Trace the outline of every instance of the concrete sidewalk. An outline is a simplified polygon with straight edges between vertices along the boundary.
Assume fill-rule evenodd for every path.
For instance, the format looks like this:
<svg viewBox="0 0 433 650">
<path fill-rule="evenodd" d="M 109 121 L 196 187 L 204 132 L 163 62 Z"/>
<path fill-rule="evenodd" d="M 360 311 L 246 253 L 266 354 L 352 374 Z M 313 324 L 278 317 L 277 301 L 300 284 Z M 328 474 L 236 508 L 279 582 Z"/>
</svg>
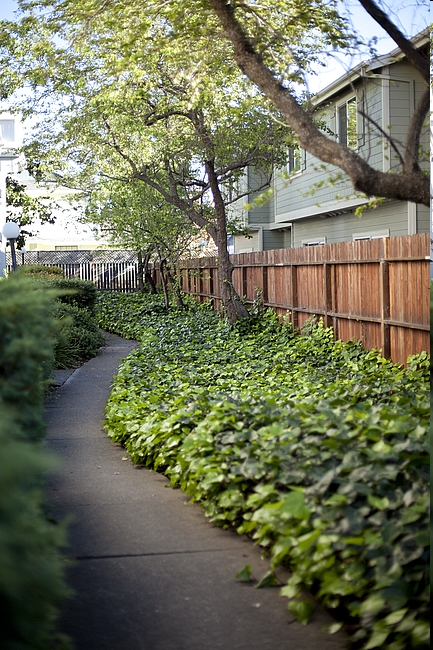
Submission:
<svg viewBox="0 0 433 650">
<path fill-rule="evenodd" d="M 182 491 L 169 489 L 167 478 L 143 468 L 133 466 L 120 446 L 111 443 L 101 428 L 112 379 L 117 370 L 120 358 L 127 356 L 135 343 L 107 334 L 107 345 L 98 356 L 77 369 L 47 400 L 46 410 L 49 427 L 47 446 L 63 460 L 59 473 L 50 478 L 48 486 L 51 513 L 58 521 L 70 516 L 70 546 L 65 552 L 76 559 L 66 575 L 77 595 L 65 604 L 59 628 L 73 638 L 77 650 L 255 650 L 337 650 L 346 646 L 343 633 L 331 636 L 321 631 L 322 626 L 332 621 L 319 607 L 307 627 L 300 625 L 287 610 L 287 599 L 279 597 L 279 588 L 255 589 L 253 584 L 236 581 L 235 574 L 248 563 L 252 565 L 254 578 L 261 578 L 268 568 L 258 549 L 246 538 L 218 528 L 208 522 L 198 505 L 189 503 Z"/>
</svg>

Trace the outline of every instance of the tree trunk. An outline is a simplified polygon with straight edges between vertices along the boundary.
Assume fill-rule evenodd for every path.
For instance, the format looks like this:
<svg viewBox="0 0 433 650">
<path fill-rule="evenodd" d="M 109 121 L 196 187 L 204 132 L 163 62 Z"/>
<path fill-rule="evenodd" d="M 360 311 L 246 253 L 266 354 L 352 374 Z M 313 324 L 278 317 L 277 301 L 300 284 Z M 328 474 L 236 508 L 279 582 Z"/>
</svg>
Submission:
<svg viewBox="0 0 433 650">
<path fill-rule="evenodd" d="M 157 289 L 155 281 L 153 276 L 151 272 L 146 270 L 145 275 L 145 279 L 150 288 L 151 294 L 157 294 Z"/>
<path fill-rule="evenodd" d="M 144 271 L 143 256 L 142 250 L 139 250 L 137 254 L 138 258 L 137 273 L 137 277 L 139 290 L 142 294 L 146 291 L 145 290 Z"/>
<path fill-rule="evenodd" d="M 246 307 L 241 300 L 233 285 L 232 278 L 233 268 L 227 249 L 227 239 L 225 239 L 225 243 L 218 246 L 218 270 L 220 291 L 223 304 L 229 321 L 233 326 L 239 319 L 249 318 L 249 313 Z"/>
<path fill-rule="evenodd" d="M 157 294 L 157 290 L 156 283 L 151 271 L 149 269 L 149 265 L 151 257 L 149 253 L 145 256 L 144 265 L 144 274 L 145 280 L 149 286 L 152 294 Z"/>
<path fill-rule="evenodd" d="M 179 281 L 177 272 L 175 270 L 173 275 L 171 271 L 167 266 L 167 275 L 173 288 L 177 306 L 180 309 L 185 309 L 185 305 L 182 298 L 182 294 Z"/>
<path fill-rule="evenodd" d="M 165 267 L 166 261 L 165 259 L 160 259 L 160 268 L 161 282 L 163 290 L 165 305 L 165 306 L 168 311 L 170 306 L 169 303 L 169 299 L 167 285 L 167 280 L 164 267 Z"/>
<path fill-rule="evenodd" d="M 233 326 L 239 319 L 249 318 L 249 313 L 246 307 L 241 300 L 234 287 L 232 282 L 233 266 L 227 248 L 227 229 L 226 208 L 221 194 L 217 177 L 215 173 L 213 161 L 211 160 L 206 162 L 206 168 L 215 205 L 216 225 L 216 243 L 218 250 L 218 271 L 220 290 L 222 301 L 229 321 Z"/>
</svg>

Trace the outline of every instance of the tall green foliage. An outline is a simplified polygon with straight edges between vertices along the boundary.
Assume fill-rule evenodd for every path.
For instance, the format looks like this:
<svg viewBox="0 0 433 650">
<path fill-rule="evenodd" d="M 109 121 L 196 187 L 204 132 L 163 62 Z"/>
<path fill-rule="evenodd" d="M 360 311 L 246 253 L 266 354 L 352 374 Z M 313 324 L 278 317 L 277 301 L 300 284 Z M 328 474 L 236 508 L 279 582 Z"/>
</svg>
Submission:
<svg viewBox="0 0 433 650">
<path fill-rule="evenodd" d="M 133 180 L 145 184 L 199 228 L 205 228 L 217 247 L 222 299 L 232 322 L 249 315 L 232 284 L 232 267 L 227 250 L 227 232 L 232 222 L 230 207 L 236 199 L 241 200 L 261 187 L 245 187 L 245 170 L 250 166 L 259 169 L 263 188 L 269 186 L 273 164 L 284 164 L 291 134 L 265 102 L 251 91 L 250 84 L 234 66 L 226 63 L 226 45 L 217 38 L 209 49 L 203 38 L 197 51 L 186 50 L 181 39 L 174 38 L 169 16 L 158 16 L 159 8 L 153 4 L 137 9 L 135 19 L 131 22 L 131 7 L 109 3 L 98 11 L 98 21 L 88 20 L 84 9 L 73 3 L 54 4 L 50 20 L 38 20 L 35 15 L 27 15 L 21 24 L 5 26 L 3 53 L 22 78 L 29 80 L 33 92 L 24 99 L 27 110 L 34 113 L 46 111 L 38 132 L 26 149 L 26 155 L 42 175 L 67 177 L 68 184 L 89 192 L 102 178 L 128 184 Z M 55 135 L 42 124 L 47 119 L 50 125 L 55 118 L 58 129 Z M 62 106 L 53 119 L 52 111 L 55 105 Z M 193 12 L 185 18 L 194 21 Z M 39 163 L 49 159 L 49 165 Z"/>
<path fill-rule="evenodd" d="M 54 358 L 53 319 L 52 314 L 54 295 L 33 282 L 12 274 L 0 283 L 0 407 L 2 415 L 0 422 L 0 606 L 2 614 L 0 629 L 0 646 L 6 650 L 46 650 L 50 648 L 69 648 L 68 641 L 55 633 L 55 623 L 59 605 L 68 593 L 63 577 L 64 563 L 57 550 L 65 543 L 65 529 L 47 520 L 44 510 L 43 484 L 46 471 L 53 469 L 54 462 L 41 447 L 40 439 L 45 433 L 43 410 L 44 391 Z"/>
<path fill-rule="evenodd" d="M 16 221 L 20 227 L 20 234 L 16 241 L 17 248 L 21 248 L 25 245 L 27 237 L 32 237 L 34 234 L 32 227 L 36 223 L 42 224 L 47 223 L 53 224 L 55 221 L 54 209 L 57 207 L 52 200 L 48 197 L 35 198 L 26 193 L 26 186 L 10 176 L 6 177 L 6 185 L 7 221 Z"/>
<path fill-rule="evenodd" d="M 44 394 L 54 362 L 54 320 L 52 313 L 55 294 L 46 290 L 38 284 L 18 277 L 18 274 L 11 274 L 7 280 L 0 281 L 0 332 L 0 399 L 3 404 L 8 404 L 14 418 L 29 439 L 38 440 L 43 436 L 45 429 L 42 410 L 42 402 Z"/>
</svg>

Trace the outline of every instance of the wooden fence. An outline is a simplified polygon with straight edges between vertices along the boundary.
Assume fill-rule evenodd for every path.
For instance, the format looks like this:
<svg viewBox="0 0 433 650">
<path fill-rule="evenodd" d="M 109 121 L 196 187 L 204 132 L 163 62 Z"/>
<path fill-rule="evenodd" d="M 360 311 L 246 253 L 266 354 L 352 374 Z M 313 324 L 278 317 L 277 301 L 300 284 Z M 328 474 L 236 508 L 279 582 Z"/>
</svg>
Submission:
<svg viewBox="0 0 433 650">
<path fill-rule="evenodd" d="M 430 234 L 423 234 L 366 241 L 346 242 L 328 245 L 239 254 L 231 257 L 234 264 L 233 283 L 238 293 L 251 303 L 261 295 L 264 305 L 271 307 L 280 315 L 289 313 L 294 327 L 299 329 L 310 316 L 322 317 L 327 326 L 333 326 L 335 337 L 346 341 L 352 339 L 360 340 L 367 349 L 377 348 L 387 358 L 391 358 L 394 362 L 405 363 L 409 355 L 429 350 L 430 313 L 429 304 L 430 269 Z M 218 272 L 216 258 L 202 258 L 183 262 L 181 266 L 182 289 L 201 301 L 213 298 L 217 306 L 221 304 L 218 289 Z"/>
</svg>

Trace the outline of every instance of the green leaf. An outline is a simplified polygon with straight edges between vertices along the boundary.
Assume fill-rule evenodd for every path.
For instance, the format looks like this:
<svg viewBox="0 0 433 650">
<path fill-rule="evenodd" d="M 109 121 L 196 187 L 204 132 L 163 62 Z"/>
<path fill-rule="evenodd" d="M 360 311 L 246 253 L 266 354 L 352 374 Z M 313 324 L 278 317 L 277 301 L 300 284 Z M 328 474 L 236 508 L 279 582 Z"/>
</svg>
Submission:
<svg viewBox="0 0 433 650">
<path fill-rule="evenodd" d="M 335 634 L 336 633 L 340 630 L 341 630 L 343 626 L 343 622 L 335 622 L 323 628 L 323 631 L 327 632 L 331 635 Z"/>
<path fill-rule="evenodd" d="M 250 582 L 253 580 L 252 575 L 252 567 L 250 564 L 246 564 L 241 571 L 238 572 L 235 577 L 241 581 Z"/>
<path fill-rule="evenodd" d="M 298 548 L 303 551 L 307 551 L 321 534 L 321 530 L 316 530 L 301 536 L 298 539 Z"/>
<path fill-rule="evenodd" d="M 280 595 L 289 598 L 289 599 L 294 598 L 298 596 L 301 590 L 301 588 L 299 584 L 295 585 L 288 584 L 283 587 L 280 592 Z"/>
<path fill-rule="evenodd" d="M 288 603 L 288 608 L 291 613 L 294 614 L 297 620 L 304 625 L 306 625 L 311 614 L 314 609 L 315 605 L 313 601 L 307 600 L 293 600 Z"/>
<path fill-rule="evenodd" d="M 405 608 L 401 608 L 403 609 L 396 610 L 385 617 L 385 622 L 389 625 L 394 625 L 400 622 L 403 618 L 409 609 Z"/>
<path fill-rule="evenodd" d="M 372 450 L 377 453 L 383 455 L 389 454 L 391 452 L 392 448 L 391 446 L 386 444 L 382 439 L 372 446 Z"/>
<path fill-rule="evenodd" d="M 311 511 L 305 504 L 305 498 L 303 493 L 293 491 L 285 497 L 282 506 L 282 510 L 289 513 L 292 516 L 298 519 L 306 519 L 311 515 Z"/>
<path fill-rule="evenodd" d="M 380 629 L 378 630 L 374 630 L 367 643 L 363 648 L 363 650 L 371 650 L 375 648 L 382 647 L 388 636 L 390 631 Z"/>
<path fill-rule="evenodd" d="M 379 510 L 385 510 L 389 505 L 389 501 L 387 497 L 383 497 L 383 498 L 376 497 L 368 493 L 367 497 L 368 503 L 375 508 Z"/>
<path fill-rule="evenodd" d="M 428 645 L 430 641 L 430 625 L 425 621 L 417 621 L 411 635 L 412 642 L 415 647 L 423 644 Z"/>
<path fill-rule="evenodd" d="M 384 606 L 385 602 L 384 598 L 377 594 L 373 594 L 361 603 L 360 608 L 360 615 L 364 614 L 369 613 L 374 615 L 380 612 Z"/>
<path fill-rule="evenodd" d="M 257 584 L 255 588 L 259 589 L 260 588 L 264 588 L 277 585 L 279 584 L 279 582 L 273 571 L 268 571 L 263 577 Z"/>
</svg>

